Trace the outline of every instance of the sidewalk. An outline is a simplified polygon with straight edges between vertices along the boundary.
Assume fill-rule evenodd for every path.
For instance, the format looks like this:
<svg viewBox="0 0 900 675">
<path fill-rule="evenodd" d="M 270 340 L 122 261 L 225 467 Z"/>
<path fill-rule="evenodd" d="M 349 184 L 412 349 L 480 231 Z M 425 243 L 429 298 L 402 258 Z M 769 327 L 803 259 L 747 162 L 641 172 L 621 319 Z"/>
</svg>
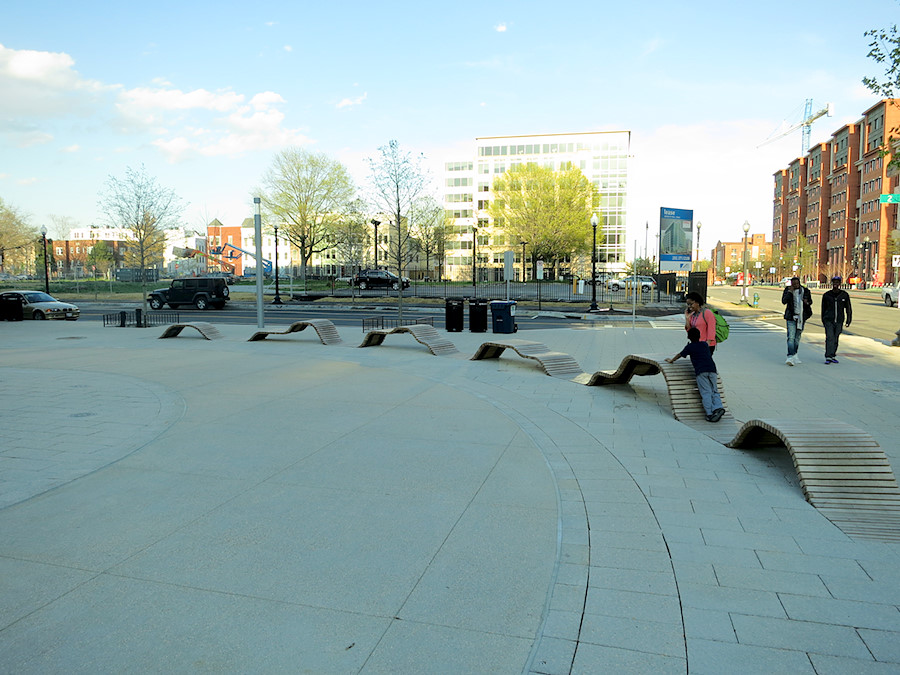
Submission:
<svg viewBox="0 0 900 675">
<path fill-rule="evenodd" d="M 207 342 L 194 332 L 160 341 L 161 329 L 105 328 L 93 322 L 0 322 L 0 671 L 20 673 L 176 672 L 457 673 L 846 673 L 900 673 L 900 545 L 851 540 L 805 502 L 785 450 L 731 451 L 673 420 L 662 377 L 637 378 L 629 387 L 589 388 L 543 375 L 533 362 L 506 353 L 497 362 L 467 360 L 490 334 L 449 333 L 461 355 L 435 358 L 408 335 L 391 335 L 382 347 L 355 349 L 364 335 L 357 329 L 339 328 L 346 345 L 322 346 L 310 332 L 248 344 L 254 326 L 219 325 L 225 339 Z M 897 468 L 898 350 L 851 335 L 842 338 L 840 367 L 820 365 L 823 336 L 804 334 L 800 368 L 784 367 L 784 331 L 732 320 L 732 337 L 715 352 L 731 409 L 736 418 L 832 416 L 871 432 Z M 675 352 L 684 344 L 683 324 L 677 317 L 636 323 L 587 318 L 572 328 L 518 333 L 575 357 L 585 370 L 612 369 L 626 353 Z"/>
</svg>

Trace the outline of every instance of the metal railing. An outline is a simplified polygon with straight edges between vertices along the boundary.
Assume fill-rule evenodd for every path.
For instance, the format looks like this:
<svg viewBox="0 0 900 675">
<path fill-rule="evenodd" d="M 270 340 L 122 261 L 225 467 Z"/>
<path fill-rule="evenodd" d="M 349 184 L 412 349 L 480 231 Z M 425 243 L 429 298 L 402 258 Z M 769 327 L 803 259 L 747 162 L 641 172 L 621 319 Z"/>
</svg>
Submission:
<svg viewBox="0 0 900 675">
<path fill-rule="evenodd" d="M 103 315 L 103 323 L 104 327 L 148 327 L 172 324 L 181 322 L 177 312 L 162 312 L 158 311 L 150 313 L 145 313 L 141 308 L 133 310 L 122 310 L 118 312 Z"/>
</svg>

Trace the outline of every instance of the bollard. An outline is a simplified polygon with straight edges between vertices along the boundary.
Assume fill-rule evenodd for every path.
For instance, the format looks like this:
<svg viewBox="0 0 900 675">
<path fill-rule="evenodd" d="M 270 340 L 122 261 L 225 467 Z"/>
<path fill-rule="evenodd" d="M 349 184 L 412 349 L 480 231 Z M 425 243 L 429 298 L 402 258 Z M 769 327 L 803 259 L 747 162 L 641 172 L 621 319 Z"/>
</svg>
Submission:
<svg viewBox="0 0 900 675">
<path fill-rule="evenodd" d="M 758 292 L 753 294 L 753 307 L 758 307 L 759 299 L 759 294 Z"/>
<path fill-rule="evenodd" d="M 144 327 L 143 322 L 142 309 L 138 307 L 135 311 L 135 327 Z"/>
<path fill-rule="evenodd" d="M 126 311 L 122 310 L 120 313 L 119 318 L 120 322 L 119 323 L 119 327 L 126 327 L 127 323 L 127 315 Z"/>
</svg>

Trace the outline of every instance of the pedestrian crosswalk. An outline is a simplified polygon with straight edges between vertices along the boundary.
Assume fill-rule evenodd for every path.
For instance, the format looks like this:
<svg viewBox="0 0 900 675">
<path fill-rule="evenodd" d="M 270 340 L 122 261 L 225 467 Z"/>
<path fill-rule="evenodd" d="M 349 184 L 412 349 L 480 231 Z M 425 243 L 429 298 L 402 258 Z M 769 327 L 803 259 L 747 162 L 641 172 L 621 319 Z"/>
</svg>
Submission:
<svg viewBox="0 0 900 675">
<path fill-rule="evenodd" d="M 729 317 L 730 336 L 739 333 L 780 332 L 784 331 L 783 327 L 769 322 L 757 319 L 745 319 L 739 320 Z M 675 320 L 668 319 L 664 320 L 653 320 L 648 323 L 655 329 L 668 330 L 684 330 L 684 322 L 680 320 Z"/>
</svg>

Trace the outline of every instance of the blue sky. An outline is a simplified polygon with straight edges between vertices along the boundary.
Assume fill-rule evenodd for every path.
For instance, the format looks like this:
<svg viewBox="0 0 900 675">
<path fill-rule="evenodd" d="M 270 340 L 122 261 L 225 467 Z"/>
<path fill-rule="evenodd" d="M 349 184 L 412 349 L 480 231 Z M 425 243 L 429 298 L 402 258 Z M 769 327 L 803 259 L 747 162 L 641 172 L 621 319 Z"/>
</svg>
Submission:
<svg viewBox="0 0 900 675">
<path fill-rule="evenodd" d="M 297 144 L 342 160 L 362 187 L 369 176 L 365 160 L 391 139 L 429 158 L 437 185 L 443 160 L 468 157 L 474 137 L 625 129 L 633 132 L 629 194 L 629 228 L 642 251 L 646 221 L 657 224 L 660 206 L 691 209 L 703 224 L 701 247 L 707 251 L 719 240 L 740 240 L 743 220 L 750 220 L 753 232 L 771 232 L 772 174 L 800 154 L 800 132 L 757 149 L 784 122 L 799 122 L 806 97 L 818 108 L 833 101 L 836 114 L 813 125 L 812 142 L 824 141 L 843 124 L 854 121 L 878 99 L 861 85 L 862 76 L 882 74 L 870 60 L 864 31 L 900 22 L 898 0 L 860 0 L 851 10 L 845 2 L 639 3 L 495 1 L 442 3 L 392 2 L 119 3 L 34 1 L 5 4 L 0 15 L 0 196 L 57 235 L 59 217 L 81 226 L 103 222 L 96 201 L 107 177 L 141 165 L 185 200 L 184 224 L 198 229 L 214 216 L 231 225 L 252 214 L 251 194 L 278 149 Z"/>
</svg>

